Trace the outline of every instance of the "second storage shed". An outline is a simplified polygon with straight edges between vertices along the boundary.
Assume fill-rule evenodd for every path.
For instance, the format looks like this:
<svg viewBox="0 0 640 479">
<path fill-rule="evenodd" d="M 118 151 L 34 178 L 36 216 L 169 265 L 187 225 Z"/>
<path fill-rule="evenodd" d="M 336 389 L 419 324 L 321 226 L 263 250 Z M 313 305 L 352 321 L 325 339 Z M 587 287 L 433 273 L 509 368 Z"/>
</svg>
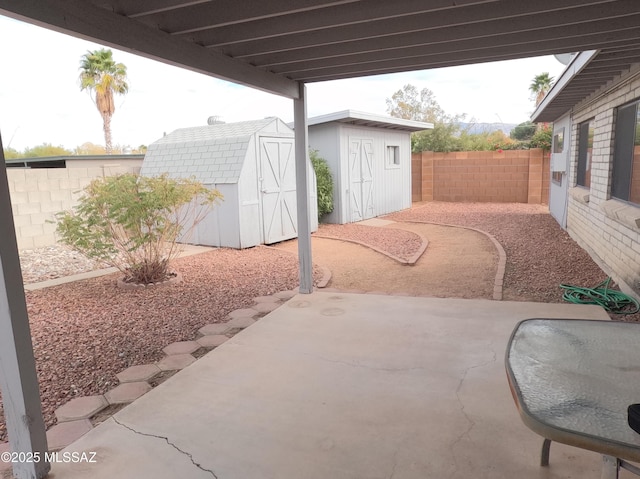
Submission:
<svg viewBox="0 0 640 479">
<path fill-rule="evenodd" d="M 411 207 L 411 133 L 433 128 L 432 124 L 349 110 L 339 112 L 308 119 L 310 148 L 318 151 L 320 157 L 326 160 L 332 172 L 334 181 L 334 211 L 323 217 L 323 221 L 341 224 L 355 222 Z"/>
<path fill-rule="evenodd" d="M 142 165 L 141 175 L 154 176 L 165 173 L 174 178 L 185 178 L 194 177 L 208 187 L 218 189 L 224 196 L 224 201 L 219 205 L 200 223 L 187 241 L 193 244 L 238 248 L 245 248 L 263 244 L 269 244 L 297 237 L 297 218 L 294 137 L 293 131 L 276 117 L 261 120 L 218 124 L 176 130 L 150 145 Z M 309 161 L 310 180 L 311 230 L 317 230 L 317 210 L 315 178 Z"/>
</svg>

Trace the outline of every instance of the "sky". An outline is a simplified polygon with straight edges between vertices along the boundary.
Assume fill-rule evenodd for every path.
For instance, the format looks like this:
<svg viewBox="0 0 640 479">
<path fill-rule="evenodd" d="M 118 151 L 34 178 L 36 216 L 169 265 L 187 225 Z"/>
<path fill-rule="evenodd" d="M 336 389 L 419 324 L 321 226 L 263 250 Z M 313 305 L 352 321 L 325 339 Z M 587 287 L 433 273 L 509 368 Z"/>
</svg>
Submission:
<svg viewBox="0 0 640 479">
<path fill-rule="evenodd" d="M 86 142 L 104 145 L 102 119 L 88 93 L 80 91 L 78 80 L 80 59 L 86 51 L 98 49 L 100 45 L 0 16 L 0 129 L 3 145 L 19 150 L 46 143 L 71 149 Z M 557 79 L 565 67 L 552 56 L 525 59 L 308 84 L 307 114 L 311 117 L 349 109 L 378 114 L 386 114 L 386 99 L 407 84 L 432 90 L 440 106 L 450 115 L 462 114 L 478 123 L 520 123 L 528 120 L 534 108 L 528 88 L 535 75 L 546 72 Z M 113 49 L 114 60 L 126 64 L 130 89 L 125 97 L 116 97 L 116 110 L 112 120 L 113 144 L 135 147 L 150 144 L 178 128 L 205 125 L 209 116 L 217 116 L 221 121 L 232 122 L 276 116 L 287 122 L 293 121 L 293 102 L 287 99 Z"/>
</svg>

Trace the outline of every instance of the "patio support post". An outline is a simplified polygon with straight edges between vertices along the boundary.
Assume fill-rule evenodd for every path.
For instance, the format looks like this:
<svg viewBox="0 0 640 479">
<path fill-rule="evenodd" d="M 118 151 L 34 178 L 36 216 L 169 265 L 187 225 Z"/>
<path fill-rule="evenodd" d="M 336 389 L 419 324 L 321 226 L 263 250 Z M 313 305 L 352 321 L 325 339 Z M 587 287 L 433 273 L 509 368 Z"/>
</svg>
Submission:
<svg viewBox="0 0 640 479">
<path fill-rule="evenodd" d="M 299 96 L 294 101 L 295 158 L 296 164 L 296 191 L 297 207 L 298 241 L 299 274 L 300 278 L 299 292 L 303 294 L 310 294 L 313 290 L 311 242 L 310 229 L 309 186 L 308 130 L 306 104 L 306 86 L 302 81 L 299 85 Z"/>
<path fill-rule="evenodd" d="M 17 462 L 13 464 L 13 473 L 16 479 L 37 479 L 44 478 L 50 469 L 50 464 L 43 459 L 47 448 L 46 432 L 42 412 L 32 344 L 20 265 L 5 162 L 0 138 L 0 216 L 0 223 L 2 230 L 0 237 L 0 389 L 2 393 L 2 400 L 10 445 L 13 452 L 33 453 L 33 458 L 39 457 L 39 461 L 29 462 Z"/>
</svg>

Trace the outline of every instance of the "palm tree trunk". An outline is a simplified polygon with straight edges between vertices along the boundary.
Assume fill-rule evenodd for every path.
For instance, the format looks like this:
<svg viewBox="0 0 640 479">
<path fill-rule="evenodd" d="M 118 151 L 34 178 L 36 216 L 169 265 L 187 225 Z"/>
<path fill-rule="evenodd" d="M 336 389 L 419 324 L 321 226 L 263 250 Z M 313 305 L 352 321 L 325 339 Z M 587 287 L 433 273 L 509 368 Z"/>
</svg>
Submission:
<svg viewBox="0 0 640 479">
<path fill-rule="evenodd" d="M 103 127 L 105 142 L 105 151 L 108 155 L 112 154 L 112 139 L 110 123 L 111 123 L 111 115 L 106 114 L 102 113 L 103 121 Z"/>
</svg>

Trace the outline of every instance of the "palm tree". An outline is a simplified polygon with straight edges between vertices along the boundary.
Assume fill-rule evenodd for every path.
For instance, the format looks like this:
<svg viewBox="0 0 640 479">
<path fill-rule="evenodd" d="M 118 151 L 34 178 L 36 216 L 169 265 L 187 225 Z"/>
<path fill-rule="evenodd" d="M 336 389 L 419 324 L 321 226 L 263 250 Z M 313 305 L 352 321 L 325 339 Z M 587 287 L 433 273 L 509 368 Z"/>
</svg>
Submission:
<svg viewBox="0 0 640 479">
<path fill-rule="evenodd" d="M 551 88 L 554 82 L 554 78 L 549 76 L 548 71 L 543 73 L 535 76 L 529 88 L 532 94 L 535 98 L 536 107 L 541 103 L 544 98 L 546 94 Z"/>
<path fill-rule="evenodd" d="M 107 48 L 88 52 L 82 56 L 80 66 L 81 72 L 79 76 L 81 91 L 87 90 L 95 93 L 94 102 L 103 120 L 103 126 L 105 141 L 105 150 L 107 154 L 112 154 L 111 119 L 115 111 L 114 94 L 122 95 L 128 93 L 127 74 L 127 69 L 124 64 L 115 62 L 112 57 L 112 51 Z"/>
</svg>

